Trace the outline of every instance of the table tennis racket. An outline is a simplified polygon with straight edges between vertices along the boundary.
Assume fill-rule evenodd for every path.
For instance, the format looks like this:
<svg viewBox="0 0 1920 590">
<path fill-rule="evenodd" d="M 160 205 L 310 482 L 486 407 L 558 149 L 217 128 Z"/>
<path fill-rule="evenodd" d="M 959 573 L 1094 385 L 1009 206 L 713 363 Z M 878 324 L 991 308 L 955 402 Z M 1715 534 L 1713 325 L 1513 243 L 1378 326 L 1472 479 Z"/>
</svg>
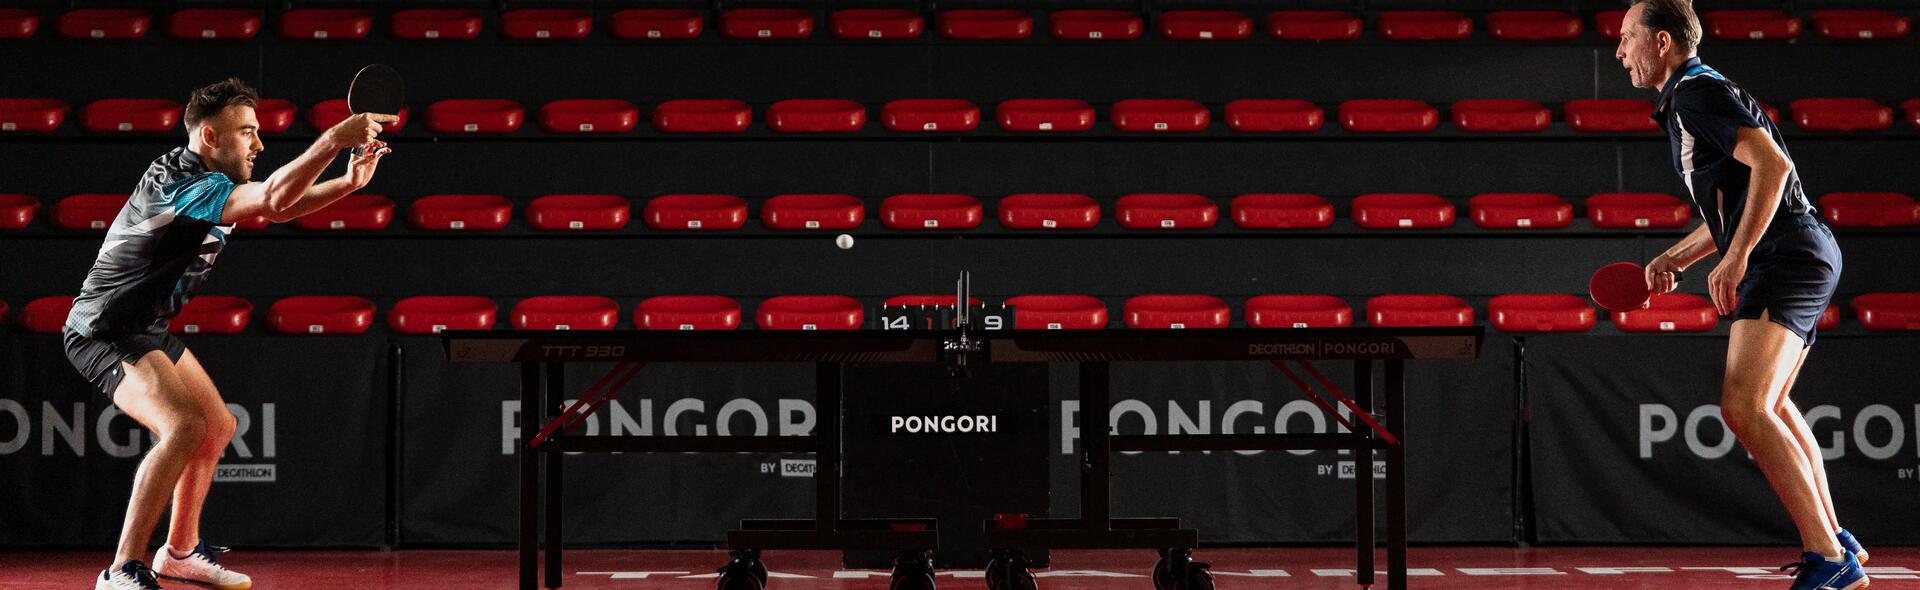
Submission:
<svg viewBox="0 0 1920 590">
<path fill-rule="evenodd" d="M 404 83 L 397 71 L 384 64 L 373 64 L 364 67 L 357 73 L 350 85 L 347 99 L 349 111 L 353 114 L 372 113 L 398 116 L 404 106 Z M 363 148 L 355 147 L 353 152 L 356 156 L 362 154 Z"/>
<path fill-rule="evenodd" d="M 1619 262 L 1604 266 L 1592 275 L 1589 285 L 1591 298 L 1603 308 L 1616 312 L 1644 309 L 1649 302 L 1652 294 L 1648 287 L 1644 267 L 1634 262 Z M 1674 272 L 1674 280 L 1677 285 L 1681 281 L 1680 273 Z"/>
</svg>

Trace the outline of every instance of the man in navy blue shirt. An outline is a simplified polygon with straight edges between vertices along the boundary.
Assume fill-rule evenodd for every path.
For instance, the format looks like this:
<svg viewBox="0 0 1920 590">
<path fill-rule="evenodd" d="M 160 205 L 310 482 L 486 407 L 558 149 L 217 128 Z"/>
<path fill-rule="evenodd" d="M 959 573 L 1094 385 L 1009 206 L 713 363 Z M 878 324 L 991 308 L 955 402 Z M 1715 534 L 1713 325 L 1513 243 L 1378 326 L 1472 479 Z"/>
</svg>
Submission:
<svg viewBox="0 0 1920 590">
<path fill-rule="evenodd" d="M 1868 554 L 1838 522 L 1823 465 L 1821 449 L 1788 393 L 1816 336 L 1816 324 L 1833 297 L 1842 266 L 1838 245 L 1806 196 L 1779 131 L 1760 103 L 1694 54 L 1702 32 L 1689 0 L 1635 0 L 1625 17 L 1616 56 L 1629 72 L 1633 86 L 1661 91 L 1653 118 L 1669 133 L 1674 168 L 1683 181 L 1702 221 L 1687 237 L 1646 264 L 1648 287 L 1661 294 L 1675 289 L 1675 274 L 1717 251 L 1722 258 L 1709 277 L 1708 291 L 1720 315 L 1734 315 L 1721 400 L 1723 418 L 1766 476 L 1798 528 L 1804 551 L 1792 590 L 1853 590 L 1869 584 L 1860 564 Z"/>
<path fill-rule="evenodd" d="M 195 90 L 183 113 L 189 141 L 152 161 L 109 230 L 62 330 L 68 359 L 113 405 L 157 434 L 158 441 L 138 468 L 114 561 L 95 581 L 95 590 L 153 590 L 159 588 L 156 576 L 220 590 L 246 590 L 252 580 L 217 563 L 222 549 L 200 539 L 199 518 L 217 464 L 237 425 L 210 378 L 184 344 L 168 332 L 169 322 L 201 287 L 237 222 L 258 217 L 281 223 L 327 206 L 370 182 L 380 159 L 392 150 L 376 138 L 382 125 L 398 119 L 390 115 L 355 115 L 326 131 L 307 150 L 261 182 L 250 182 L 255 158 L 264 149 L 255 112 L 257 94 L 238 79 L 230 79 Z M 171 499 L 172 511 L 167 544 L 158 551 L 151 567 L 139 559 Z M 364 147 L 364 154 L 353 156 L 343 177 L 318 183 L 319 177 L 342 149 Z"/>
</svg>

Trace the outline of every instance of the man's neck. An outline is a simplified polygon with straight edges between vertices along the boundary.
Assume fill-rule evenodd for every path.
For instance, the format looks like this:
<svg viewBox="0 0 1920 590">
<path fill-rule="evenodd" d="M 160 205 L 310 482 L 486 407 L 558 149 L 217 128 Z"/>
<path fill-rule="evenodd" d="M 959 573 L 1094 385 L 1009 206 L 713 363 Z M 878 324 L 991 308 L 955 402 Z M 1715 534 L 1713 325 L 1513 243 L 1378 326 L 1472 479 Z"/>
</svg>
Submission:
<svg viewBox="0 0 1920 590">
<path fill-rule="evenodd" d="M 1696 55 L 1686 55 L 1684 56 L 1679 56 L 1668 59 L 1661 78 L 1653 83 L 1652 87 L 1656 89 L 1664 89 L 1669 81 L 1675 76 L 1679 74 L 1678 69 L 1688 61 L 1696 57 Z"/>
</svg>

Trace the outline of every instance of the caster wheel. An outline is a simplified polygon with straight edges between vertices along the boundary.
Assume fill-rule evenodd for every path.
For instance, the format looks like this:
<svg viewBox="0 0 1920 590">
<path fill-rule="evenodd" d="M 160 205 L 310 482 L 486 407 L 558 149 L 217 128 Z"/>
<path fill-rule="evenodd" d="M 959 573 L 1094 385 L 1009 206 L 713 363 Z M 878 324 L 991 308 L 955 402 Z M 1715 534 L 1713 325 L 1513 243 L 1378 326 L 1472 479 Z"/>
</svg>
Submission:
<svg viewBox="0 0 1920 590">
<path fill-rule="evenodd" d="M 897 558 L 892 572 L 889 590 L 935 590 L 935 574 L 928 551 L 909 551 L 903 553 Z"/>
<path fill-rule="evenodd" d="M 738 549 L 730 552 L 731 561 L 717 570 L 720 574 L 716 582 L 716 590 L 765 590 L 769 572 L 759 557 L 759 551 L 752 549 Z"/>
<path fill-rule="evenodd" d="M 1154 566 L 1151 574 L 1154 590 L 1177 590 L 1185 572 L 1187 564 L 1190 560 L 1191 551 L 1187 549 L 1160 549 L 1159 553 L 1160 557 Z"/>
<path fill-rule="evenodd" d="M 1187 575 L 1181 581 L 1178 590 L 1215 590 L 1214 579 L 1209 570 L 1209 564 L 1195 562 L 1189 564 Z"/>
<path fill-rule="evenodd" d="M 1038 590 L 1037 580 L 1031 571 L 1031 564 L 1016 553 L 1010 554 L 996 554 L 995 558 L 988 564 L 985 577 L 989 590 Z"/>
</svg>

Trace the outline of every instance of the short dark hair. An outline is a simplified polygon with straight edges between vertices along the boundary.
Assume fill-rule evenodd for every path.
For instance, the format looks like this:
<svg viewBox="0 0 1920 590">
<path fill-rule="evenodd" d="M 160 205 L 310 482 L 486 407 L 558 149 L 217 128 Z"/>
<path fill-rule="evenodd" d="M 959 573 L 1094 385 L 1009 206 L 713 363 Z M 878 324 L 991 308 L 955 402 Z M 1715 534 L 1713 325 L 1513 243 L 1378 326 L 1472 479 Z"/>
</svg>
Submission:
<svg viewBox="0 0 1920 590">
<path fill-rule="evenodd" d="M 1654 32 L 1666 31 L 1672 38 L 1677 52 L 1683 55 L 1694 53 L 1702 38 L 1702 28 L 1693 8 L 1691 0 L 1631 0 L 1630 5 L 1645 5 L 1639 24 Z"/>
<path fill-rule="evenodd" d="M 184 124 L 190 129 L 215 116 L 230 106 L 257 106 L 259 99 L 257 92 L 243 81 L 237 78 L 229 78 L 194 90 L 184 110 Z"/>
</svg>

